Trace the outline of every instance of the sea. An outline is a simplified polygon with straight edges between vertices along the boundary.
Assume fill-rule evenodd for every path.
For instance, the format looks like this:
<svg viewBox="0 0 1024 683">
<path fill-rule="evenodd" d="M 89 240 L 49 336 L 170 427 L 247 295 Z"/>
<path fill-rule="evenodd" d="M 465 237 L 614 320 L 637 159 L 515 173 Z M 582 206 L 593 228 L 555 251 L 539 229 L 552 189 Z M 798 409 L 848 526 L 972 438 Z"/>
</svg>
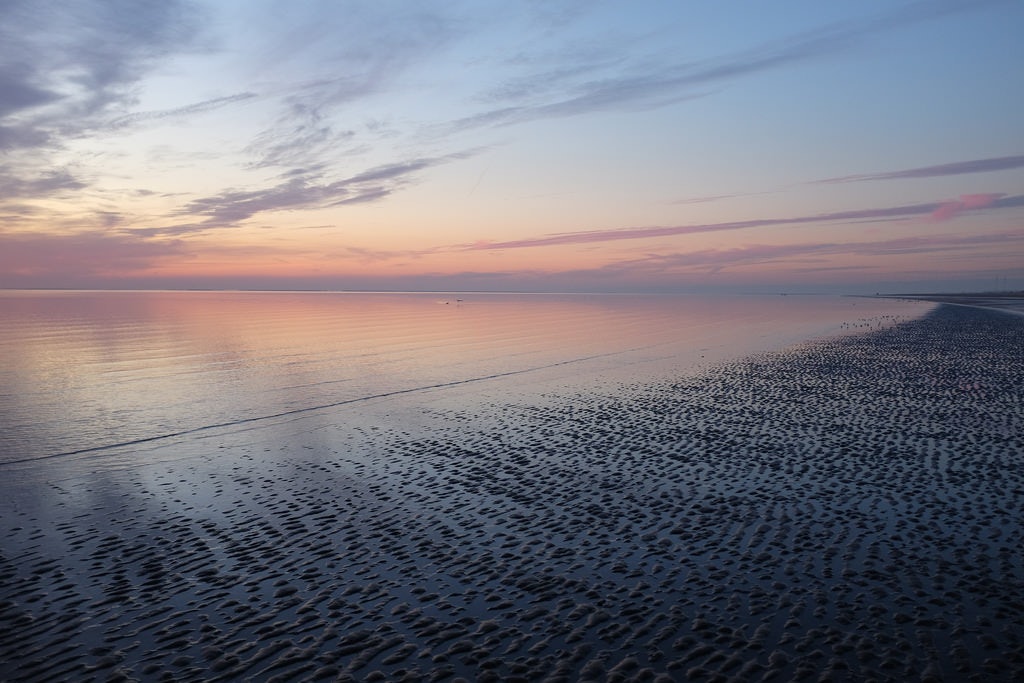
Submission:
<svg viewBox="0 0 1024 683">
<path fill-rule="evenodd" d="M 376 420 L 395 428 L 440 404 L 470 407 L 475 403 L 551 401 L 567 392 L 614 391 L 617 386 L 658 379 L 828 336 L 865 332 L 925 314 L 933 304 L 880 298 L 794 295 L 671 295 L 185 291 L 98 291 L 0 290 L 0 472 L 31 468 L 45 462 L 48 473 L 66 468 L 128 467 L 151 458 L 200 457 L 216 461 L 215 437 L 244 432 L 248 443 L 288 444 L 280 425 L 301 422 L 306 430 L 348 421 L 371 430 Z"/>
</svg>

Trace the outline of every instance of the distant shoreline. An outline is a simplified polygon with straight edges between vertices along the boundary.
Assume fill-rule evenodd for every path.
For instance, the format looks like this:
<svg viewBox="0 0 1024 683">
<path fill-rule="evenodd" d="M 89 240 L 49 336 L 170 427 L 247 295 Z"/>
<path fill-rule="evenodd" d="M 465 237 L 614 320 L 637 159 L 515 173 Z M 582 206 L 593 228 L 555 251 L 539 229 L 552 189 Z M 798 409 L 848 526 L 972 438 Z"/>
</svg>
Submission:
<svg viewBox="0 0 1024 683">
<path fill-rule="evenodd" d="M 981 292 L 979 293 L 959 293 L 955 294 L 937 293 L 907 294 L 880 294 L 875 297 L 884 298 L 914 300 L 976 307 L 1008 311 L 1024 315 L 1024 292 Z"/>
</svg>

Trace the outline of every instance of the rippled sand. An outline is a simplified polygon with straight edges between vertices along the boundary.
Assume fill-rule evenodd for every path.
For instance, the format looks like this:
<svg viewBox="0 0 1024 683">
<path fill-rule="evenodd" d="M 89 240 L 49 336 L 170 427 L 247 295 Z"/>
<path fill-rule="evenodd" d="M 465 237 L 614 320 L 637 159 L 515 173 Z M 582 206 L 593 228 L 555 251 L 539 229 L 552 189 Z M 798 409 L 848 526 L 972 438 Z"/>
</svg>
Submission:
<svg viewBox="0 0 1024 683">
<path fill-rule="evenodd" d="M 33 505 L 2 503 L 0 578 L 0 678 L 7 680 L 656 680 L 1020 680 L 1024 663 L 1024 317 L 946 305 L 919 321 L 724 365 L 691 377 L 525 403 L 488 403 L 471 412 L 427 405 L 423 430 L 388 423 L 335 426 L 348 440 L 305 433 L 282 452 L 266 452 L 256 439 L 211 463 L 192 459 L 109 473 L 109 479 L 54 479 Z"/>
</svg>

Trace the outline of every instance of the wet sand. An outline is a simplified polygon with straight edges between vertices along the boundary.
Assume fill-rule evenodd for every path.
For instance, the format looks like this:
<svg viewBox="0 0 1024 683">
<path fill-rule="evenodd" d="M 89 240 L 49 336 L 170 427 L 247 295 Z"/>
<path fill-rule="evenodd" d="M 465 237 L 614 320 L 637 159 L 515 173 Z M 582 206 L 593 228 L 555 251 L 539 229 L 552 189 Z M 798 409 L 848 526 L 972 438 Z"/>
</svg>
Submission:
<svg viewBox="0 0 1024 683">
<path fill-rule="evenodd" d="M 441 396 L 421 409 L 426 427 L 413 429 L 396 422 L 352 426 L 340 410 L 333 431 L 306 433 L 282 451 L 267 452 L 258 437 L 201 458 L 105 472 L 100 477 L 52 478 L 40 491 L 6 491 L 0 517 L 0 678 L 7 680 L 422 680 L 519 681 L 822 680 L 1020 680 L 1024 664 L 1024 317 L 962 306 L 939 306 L 924 319 L 718 366 L 692 376 L 522 402 L 484 402 L 472 411 L 447 405 Z"/>
</svg>

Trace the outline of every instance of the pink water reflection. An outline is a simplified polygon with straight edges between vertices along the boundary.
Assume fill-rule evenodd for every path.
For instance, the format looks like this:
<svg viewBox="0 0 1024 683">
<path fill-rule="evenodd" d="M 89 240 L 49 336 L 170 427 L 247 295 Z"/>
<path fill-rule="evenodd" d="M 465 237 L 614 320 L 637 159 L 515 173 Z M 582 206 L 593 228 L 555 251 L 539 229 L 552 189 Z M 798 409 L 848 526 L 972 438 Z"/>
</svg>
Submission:
<svg viewBox="0 0 1024 683">
<path fill-rule="evenodd" d="M 712 361 L 777 347 L 812 336 L 923 313 L 929 305 L 881 300 L 828 297 L 717 297 L 594 295 L 362 293 L 167 292 L 8 292 L 0 292 L 0 350 L 3 358 L 0 403 L 0 461 L 21 460 L 120 443 L 209 426 L 338 404 L 354 399 L 476 381 L 515 383 L 520 389 L 556 377 L 583 387 L 593 378 L 612 376 L 640 381 Z"/>
</svg>

